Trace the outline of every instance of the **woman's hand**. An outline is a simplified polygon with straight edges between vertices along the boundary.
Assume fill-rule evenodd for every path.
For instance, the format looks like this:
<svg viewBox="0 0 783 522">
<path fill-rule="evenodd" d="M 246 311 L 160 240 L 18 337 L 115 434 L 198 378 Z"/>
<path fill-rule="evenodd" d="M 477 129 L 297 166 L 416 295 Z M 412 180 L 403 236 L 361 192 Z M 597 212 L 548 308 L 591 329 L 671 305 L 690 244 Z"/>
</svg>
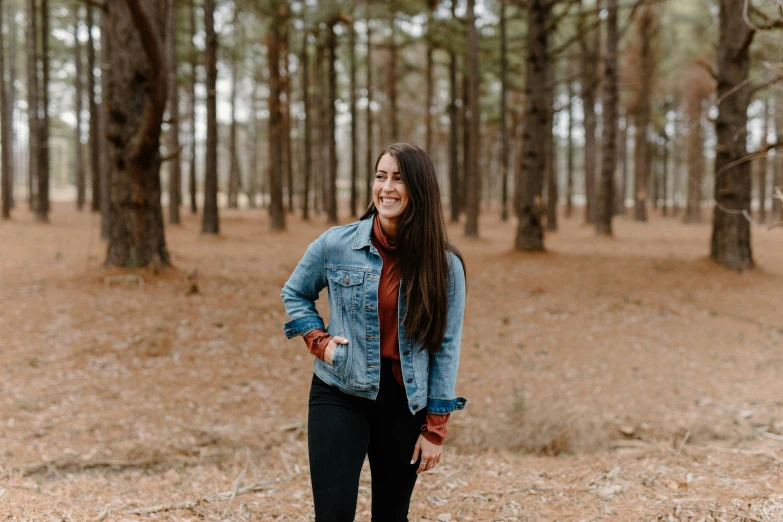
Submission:
<svg viewBox="0 0 783 522">
<path fill-rule="evenodd" d="M 334 336 L 329 342 L 324 350 L 324 361 L 331 365 L 334 352 L 336 350 L 337 344 L 348 344 L 348 340 L 342 337 Z"/>
<path fill-rule="evenodd" d="M 414 448 L 411 464 L 414 464 L 420 456 L 420 464 L 416 472 L 418 474 L 433 469 L 436 464 L 439 463 L 442 453 L 442 446 L 434 444 L 427 440 L 424 436 L 420 434 Z"/>
</svg>

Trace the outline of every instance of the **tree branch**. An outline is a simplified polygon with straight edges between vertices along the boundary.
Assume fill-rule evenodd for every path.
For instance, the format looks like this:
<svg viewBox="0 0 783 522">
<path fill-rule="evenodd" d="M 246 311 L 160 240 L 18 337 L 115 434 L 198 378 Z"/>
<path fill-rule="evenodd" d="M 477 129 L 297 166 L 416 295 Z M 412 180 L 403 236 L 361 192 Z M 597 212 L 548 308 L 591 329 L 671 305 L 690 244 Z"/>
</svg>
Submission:
<svg viewBox="0 0 783 522">
<path fill-rule="evenodd" d="M 707 63 L 704 59 L 700 59 L 695 60 L 695 64 L 700 66 L 705 69 L 712 78 L 717 81 L 718 79 L 717 73 L 711 64 Z"/>
<path fill-rule="evenodd" d="M 130 152 L 129 157 L 135 161 L 149 157 L 157 143 L 160 135 L 160 130 L 167 97 L 166 66 L 163 54 L 162 45 L 158 32 L 153 27 L 148 16 L 143 10 L 138 0 L 125 0 L 131 15 L 147 59 L 150 76 L 145 90 L 148 102 L 145 108 L 142 123 L 139 129 L 129 144 Z"/>
<path fill-rule="evenodd" d="M 760 84 L 750 86 L 750 91 L 751 95 L 755 94 L 755 93 L 768 87 L 782 80 L 783 80 L 783 74 L 779 74 L 779 75 L 767 81 Z"/>
</svg>

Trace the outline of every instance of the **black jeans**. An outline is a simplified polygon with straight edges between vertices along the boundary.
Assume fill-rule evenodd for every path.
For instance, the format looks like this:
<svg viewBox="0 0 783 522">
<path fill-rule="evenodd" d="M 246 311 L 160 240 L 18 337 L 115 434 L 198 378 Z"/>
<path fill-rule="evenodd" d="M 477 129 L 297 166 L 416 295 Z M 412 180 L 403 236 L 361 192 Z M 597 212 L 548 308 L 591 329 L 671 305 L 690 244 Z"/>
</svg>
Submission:
<svg viewBox="0 0 783 522">
<path fill-rule="evenodd" d="M 355 519 L 360 473 L 366 454 L 369 458 L 372 480 L 372 522 L 406 522 L 411 496 L 417 477 L 416 473 L 419 463 L 410 463 L 421 426 L 427 421 L 424 409 L 415 415 L 409 411 L 405 392 L 395 380 L 389 360 L 382 359 L 380 389 L 376 400 L 349 395 L 325 383 L 314 374 L 309 397 L 308 438 L 310 467 L 316 522 L 349 522 Z"/>
</svg>

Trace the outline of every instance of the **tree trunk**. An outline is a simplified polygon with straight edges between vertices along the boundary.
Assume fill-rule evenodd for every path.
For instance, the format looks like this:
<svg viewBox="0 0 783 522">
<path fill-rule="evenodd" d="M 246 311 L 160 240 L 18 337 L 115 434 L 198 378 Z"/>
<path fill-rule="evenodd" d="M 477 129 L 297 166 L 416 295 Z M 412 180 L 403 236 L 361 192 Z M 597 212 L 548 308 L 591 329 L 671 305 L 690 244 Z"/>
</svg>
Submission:
<svg viewBox="0 0 783 522">
<path fill-rule="evenodd" d="M 459 126 L 459 110 L 457 100 L 458 96 L 457 87 L 457 57 L 456 53 L 450 45 L 449 50 L 450 63 L 449 68 L 450 95 L 449 114 L 450 119 L 449 136 L 449 193 L 451 222 L 456 223 L 459 221 L 460 208 L 459 201 L 459 161 L 458 157 L 459 151 L 459 138 L 458 134 Z M 456 18 L 456 8 L 457 0 L 451 0 L 451 14 L 452 18 Z"/>
<path fill-rule="evenodd" d="M 467 205 L 466 196 L 466 188 L 468 175 L 470 156 L 470 136 L 471 130 L 470 115 L 470 76 L 467 71 L 468 67 L 467 57 L 465 57 L 463 66 L 462 83 L 462 105 L 461 109 L 462 129 L 462 166 L 460 179 L 458 183 L 459 193 L 458 191 L 459 200 L 458 204 L 460 215 L 465 210 Z"/>
<path fill-rule="evenodd" d="M 4 9 L 3 0 L 0 0 L 0 34 L 0 54 L 0 138 L 2 141 L 1 157 L 2 177 L 0 181 L 0 191 L 2 194 L 2 202 L 0 206 L 0 217 L 3 219 L 10 219 L 10 214 L 11 202 L 10 193 L 11 185 L 10 180 L 12 173 L 11 167 L 12 149 L 12 142 L 11 138 L 12 132 L 9 119 L 10 111 L 7 94 L 5 74 L 5 52 L 3 24 L 3 19 Z M 14 60 L 15 56 L 10 56 L 9 61 Z"/>
<path fill-rule="evenodd" d="M 113 174 L 111 182 L 110 229 L 106 265 L 134 268 L 148 266 L 165 266 L 169 264 L 160 199 L 161 194 L 160 177 L 161 156 L 159 151 L 161 128 L 167 97 L 167 67 L 164 50 L 167 21 L 167 3 L 156 0 L 128 0 L 107 3 L 107 24 L 111 54 L 108 105 L 111 109 L 108 121 L 107 136 L 112 145 Z"/>
<path fill-rule="evenodd" d="M 238 51 L 234 47 L 231 57 L 231 112 L 230 141 L 229 145 L 230 151 L 230 167 L 228 193 L 228 208 L 238 208 L 238 198 L 240 190 L 239 162 L 237 144 L 236 104 L 237 96 L 238 66 L 236 54 Z"/>
<path fill-rule="evenodd" d="M 350 215 L 354 218 L 357 214 L 357 207 L 358 199 L 357 188 L 358 166 L 358 147 L 357 138 L 358 124 L 356 90 L 356 32 L 352 23 L 348 27 L 350 37 L 349 44 L 349 73 L 350 83 L 349 87 L 350 91 L 349 97 L 351 120 L 351 184 L 350 207 Z"/>
<path fill-rule="evenodd" d="M 270 208 L 271 230 L 285 230 L 285 214 L 282 189 L 283 182 L 282 139 L 282 119 L 281 98 L 282 90 L 280 70 L 280 53 L 282 45 L 280 31 L 281 17 L 279 11 L 270 22 L 266 39 L 267 47 L 267 56 L 269 67 L 269 127 L 270 189 L 271 203 Z"/>
<path fill-rule="evenodd" d="M 15 150 L 15 127 L 14 123 L 16 102 L 16 59 L 9 59 L 9 76 L 7 96 L 9 111 L 9 128 L 11 129 L 10 142 L 12 152 Z M 8 9 L 8 35 L 10 39 L 8 46 L 9 51 L 8 57 L 17 57 L 17 35 L 16 16 L 17 8 L 15 4 L 6 2 Z M 9 179 L 8 192 L 10 200 L 10 208 L 12 211 L 15 207 L 14 191 L 16 180 L 16 160 L 13 153 L 12 153 L 9 162 Z"/>
<path fill-rule="evenodd" d="M 328 133 L 328 171 L 329 175 L 328 184 L 328 193 L 327 210 L 328 222 L 332 224 L 336 224 L 338 220 L 337 213 L 337 188 L 336 184 L 337 172 L 336 139 L 336 70 L 335 68 L 337 59 L 336 50 L 336 36 L 334 30 L 334 23 L 330 23 L 327 29 L 328 75 L 328 123 L 327 127 Z"/>
<path fill-rule="evenodd" d="M 374 154 L 373 149 L 374 145 L 373 128 L 373 113 L 372 109 L 373 99 L 372 66 L 372 32 L 370 26 L 370 17 L 366 20 L 367 28 L 367 33 L 366 78 L 367 100 L 368 100 L 366 114 L 366 155 L 365 159 L 366 167 L 366 175 L 365 192 L 366 196 L 365 207 L 368 207 L 372 200 L 372 187 L 374 175 Z"/>
<path fill-rule="evenodd" d="M 570 218 L 573 213 L 573 189 L 574 181 L 573 176 L 574 172 L 573 163 L 574 150 L 573 143 L 573 130 L 574 126 L 573 122 L 574 116 L 573 105 L 574 91 L 572 78 L 574 69 L 573 60 L 569 59 L 566 74 L 568 79 L 567 83 L 568 109 L 567 146 L 566 152 L 567 168 L 566 193 L 566 205 L 565 214 L 566 218 Z"/>
<path fill-rule="evenodd" d="M 661 192 L 662 198 L 662 214 L 665 218 L 668 214 L 668 202 L 667 204 L 668 197 L 669 159 L 669 137 L 664 126 L 662 134 L 664 140 L 662 145 L 663 149 L 662 160 Z"/>
<path fill-rule="evenodd" d="M 79 38 L 81 19 L 80 14 L 81 8 L 81 4 L 77 4 L 74 9 L 74 53 L 75 75 L 74 89 L 75 91 L 75 115 L 76 119 L 75 134 L 75 177 L 77 189 L 77 197 L 76 206 L 79 211 L 83 210 L 86 200 L 86 186 L 82 142 L 81 144 L 82 126 L 83 94 L 83 87 L 82 78 L 83 74 L 82 57 L 82 47 Z"/>
<path fill-rule="evenodd" d="M 315 89 L 314 104 L 316 108 L 316 123 L 317 135 L 315 151 L 318 165 L 325 165 L 328 160 L 324 152 L 327 139 L 327 112 L 325 94 L 329 87 L 324 88 L 324 76 L 323 71 L 326 59 L 323 38 L 320 29 L 316 33 L 316 59 L 313 65 L 314 71 L 314 85 Z M 318 216 L 325 206 L 327 184 L 326 180 L 328 176 L 324 174 L 324 168 L 316 169 L 316 176 L 313 189 L 314 205 L 314 211 Z"/>
<path fill-rule="evenodd" d="M 602 106 L 603 116 L 603 131 L 601 172 L 596 201 L 596 233 L 611 236 L 612 232 L 612 218 L 614 214 L 614 206 L 615 192 L 614 185 L 617 160 L 616 147 L 616 137 L 618 114 L 618 80 L 617 61 L 618 39 L 617 16 L 617 0 L 607 0 L 607 25 L 606 48 L 604 68 L 604 86 Z"/>
<path fill-rule="evenodd" d="M 558 199 L 557 182 L 556 149 L 556 144 L 554 132 L 554 106 L 556 85 L 555 78 L 555 64 L 552 62 L 548 68 L 547 75 L 548 108 L 547 115 L 547 130 L 544 136 L 545 140 L 547 193 L 546 204 L 547 222 L 547 230 L 553 232 L 557 230 L 557 203 Z M 551 57 L 549 61 L 554 61 Z"/>
<path fill-rule="evenodd" d="M 775 148 L 775 160 L 773 172 L 773 185 L 773 191 L 776 187 L 783 191 L 783 156 L 783 149 Z M 775 126 L 776 136 L 783 137 L 783 98 L 777 97 L 775 104 Z M 783 221 L 783 202 L 773 194 L 772 205 L 772 221 Z"/>
<path fill-rule="evenodd" d="M 99 174 L 100 192 L 99 196 L 101 219 L 101 240 L 109 241 L 110 231 L 110 216 L 112 172 L 111 145 L 104 135 L 99 135 L 97 139 L 99 154 Z M 98 128 L 103 129 L 108 129 L 109 100 L 108 96 L 109 88 L 109 77 L 111 73 L 111 45 L 108 35 L 109 31 L 107 17 L 105 13 L 100 16 L 101 30 L 101 49 L 100 60 L 102 73 L 101 78 L 101 103 L 98 109 Z"/>
<path fill-rule="evenodd" d="M 682 149 L 680 141 L 680 118 L 678 113 L 680 108 L 679 99 L 676 99 L 675 104 L 672 141 L 672 188 L 671 192 L 672 202 L 672 217 L 678 217 L 680 210 L 681 180 L 681 151 Z"/>
<path fill-rule="evenodd" d="M 481 193 L 481 179 L 479 167 L 480 141 L 479 78 L 478 53 L 478 39 L 475 14 L 475 0 L 468 0 L 467 17 L 468 45 L 469 95 L 469 104 L 470 116 L 468 156 L 466 163 L 465 188 L 466 192 L 466 215 L 465 236 L 478 239 L 479 233 L 478 222 Z"/>
<path fill-rule="evenodd" d="M 191 103 L 190 126 L 190 150 L 189 173 L 189 190 L 190 208 L 191 214 L 197 214 L 197 205 L 196 196 L 197 192 L 196 169 L 197 148 L 196 135 L 196 109 L 197 105 L 196 90 L 196 85 L 198 81 L 198 75 L 197 70 L 198 58 L 194 49 L 190 46 L 189 50 L 191 73 L 191 88 L 190 93 Z M 193 40 L 197 33 L 196 8 L 194 0 L 190 0 L 190 45 L 193 46 Z"/>
<path fill-rule="evenodd" d="M 101 138 L 99 110 L 96 101 L 96 88 L 95 69 L 96 63 L 95 44 L 92 34 L 92 30 L 95 24 L 94 19 L 94 6 L 87 4 L 87 18 L 86 22 L 88 30 L 87 52 L 88 58 L 88 86 L 87 90 L 89 114 L 89 142 L 91 197 L 91 212 L 101 212 L 101 187 L 100 154 L 100 144 Z"/>
<path fill-rule="evenodd" d="M 48 94 L 49 78 L 49 15 L 48 0 L 41 0 L 41 54 L 40 58 L 41 64 L 41 96 L 39 100 L 40 107 L 39 141 L 37 165 L 38 169 L 38 184 L 36 212 L 36 222 L 48 222 L 48 216 L 50 208 L 49 196 L 50 172 L 49 155 L 49 98 Z"/>
<path fill-rule="evenodd" d="M 309 220 L 309 210 L 310 188 L 312 173 L 312 160 L 310 90 L 309 59 L 308 40 L 309 32 L 305 29 L 303 33 L 301 62 L 302 76 L 302 91 L 304 110 L 304 180 L 302 194 L 302 217 L 305 221 Z M 369 69 L 369 60 L 368 62 L 368 71 Z"/>
<path fill-rule="evenodd" d="M 37 9 L 36 0 L 28 0 L 28 28 L 26 37 L 27 55 L 27 80 L 28 88 L 27 92 L 28 118 L 28 205 L 31 210 L 35 210 L 37 202 L 36 194 L 38 169 L 37 165 L 39 142 L 39 113 L 38 90 L 39 86 L 38 65 L 38 48 Z"/>
<path fill-rule="evenodd" d="M 701 122 L 702 110 L 702 101 L 700 97 L 687 92 L 686 103 L 687 133 L 686 159 L 688 171 L 686 208 L 684 218 L 684 223 L 699 223 L 701 219 L 702 181 L 705 168 L 703 138 Z"/>
<path fill-rule="evenodd" d="M 544 231 L 541 220 L 543 213 L 540 195 L 543 184 L 543 177 L 546 170 L 546 153 L 540 139 L 548 132 L 552 132 L 547 127 L 551 108 L 548 104 L 547 83 L 549 64 L 549 26 L 551 22 L 552 4 L 547 0 L 529 0 L 527 22 L 528 22 L 525 89 L 525 126 L 523 131 L 522 172 L 518 229 L 515 246 L 517 250 L 530 251 L 544 251 Z"/>
<path fill-rule="evenodd" d="M 758 159 L 757 170 L 758 196 L 759 202 L 759 221 L 762 223 L 766 222 L 767 216 L 766 208 L 767 190 L 767 176 L 768 164 L 767 153 L 765 153 Z M 763 105 L 763 119 L 762 136 L 760 144 L 760 149 L 766 149 L 768 144 L 769 122 L 769 99 L 765 97 Z"/>
<path fill-rule="evenodd" d="M 205 167 L 204 178 L 204 206 L 202 220 L 202 233 L 219 234 L 219 216 L 217 199 L 218 191 L 218 131 L 216 111 L 217 54 L 218 42 L 214 27 L 214 20 L 215 0 L 204 0 L 205 29 L 206 37 L 205 55 L 207 126 Z"/>
<path fill-rule="evenodd" d="M 396 5 L 392 0 L 390 25 L 391 31 L 391 41 L 389 45 L 390 53 L 390 59 L 389 70 L 387 79 L 389 87 L 390 108 L 392 123 L 390 142 L 396 142 L 399 138 L 399 123 L 397 97 L 397 84 L 398 80 L 397 65 L 398 52 L 396 38 L 397 27 L 396 26 Z"/>
<path fill-rule="evenodd" d="M 584 181 L 586 205 L 585 210 L 585 223 L 593 224 L 595 217 L 595 177 L 597 153 L 596 136 L 597 119 L 595 111 L 598 86 L 598 72 L 600 41 L 600 28 L 596 26 L 592 45 L 587 42 L 586 35 L 580 38 L 581 52 L 581 75 L 585 138 L 584 151 Z M 586 18 L 585 13 L 580 13 L 579 22 L 581 27 L 580 32 L 585 32 Z"/>
<path fill-rule="evenodd" d="M 426 145 L 426 150 L 429 155 L 433 156 L 433 131 L 432 116 L 434 85 L 434 64 L 433 60 L 434 46 L 434 36 L 433 32 L 434 18 L 434 11 L 437 7 L 437 0 L 427 0 L 427 12 L 426 59 L 426 77 L 425 81 L 426 85 L 425 117 L 426 133 L 425 141 Z"/>
<path fill-rule="evenodd" d="M 506 117 L 507 105 L 507 46 L 506 23 L 506 0 L 500 0 L 501 56 L 501 109 L 500 113 L 501 139 L 501 219 L 506 222 L 508 218 L 508 186 L 509 154 L 508 129 Z"/>
<path fill-rule="evenodd" d="M 654 19 L 654 15 L 651 7 L 645 7 L 639 17 L 638 22 L 638 28 L 641 44 L 639 59 L 639 69 L 640 87 L 638 93 L 637 106 L 634 160 L 635 184 L 634 190 L 635 194 L 634 217 L 636 221 L 647 221 L 647 213 L 646 204 L 648 195 L 647 190 L 650 179 L 651 148 L 648 137 L 648 131 L 651 110 L 653 63 L 651 43 Z"/>
<path fill-rule="evenodd" d="M 288 201 L 288 212 L 293 213 L 294 209 L 293 199 L 294 199 L 294 186 L 291 139 L 291 122 L 290 115 L 291 93 L 291 85 L 289 67 L 289 26 L 288 19 L 285 18 L 281 26 L 281 52 L 283 72 L 282 79 L 282 86 L 285 97 L 282 107 L 282 137 L 283 157 L 286 181 Z"/>
<path fill-rule="evenodd" d="M 750 62 L 749 49 L 754 33 L 745 23 L 742 14 L 743 0 L 720 0 L 720 27 L 717 57 L 718 95 L 719 101 L 716 128 L 717 141 L 715 162 L 714 189 L 715 204 L 711 245 L 711 258 L 729 268 L 740 270 L 753 267 L 750 224 L 742 212 L 750 212 L 751 181 L 750 174 L 750 162 L 735 163 L 747 155 L 746 146 L 747 111 L 750 96 L 750 88 L 747 84 Z"/>
<path fill-rule="evenodd" d="M 169 72 L 169 91 L 170 153 L 175 155 L 169 161 L 169 224 L 180 224 L 181 186 L 181 160 L 179 136 L 179 106 L 177 41 L 177 19 L 176 0 L 169 0 L 168 56 Z"/>
</svg>

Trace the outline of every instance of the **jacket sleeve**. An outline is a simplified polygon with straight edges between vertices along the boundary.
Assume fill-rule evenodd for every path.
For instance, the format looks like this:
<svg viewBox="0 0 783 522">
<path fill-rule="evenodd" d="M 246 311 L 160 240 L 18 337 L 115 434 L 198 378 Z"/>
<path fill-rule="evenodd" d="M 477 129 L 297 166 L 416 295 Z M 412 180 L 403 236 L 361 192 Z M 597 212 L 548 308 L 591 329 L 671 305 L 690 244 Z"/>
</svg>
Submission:
<svg viewBox="0 0 783 522">
<path fill-rule="evenodd" d="M 318 315 L 315 303 L 321 291 L 327 284 L 325 264 L 325 243 L 327 231 L 309 245 L 304 255 L 283 287 L 281 294 L 283 303 L 290 320 L 284 324 L 284 331 L 287 338 L 304 335 L 313 330 L 318 329 L 325 330 L 324 320 Z"/>
<path fill-rule="evenodd" d="M 427 409 L 428 413 L 445 414 L 464 408 L 467 399 L 456 396 L 455 389 L 460 353 L 460 347 L 465 306 L 466 292 L 464 269 L 458 257 L 450 253 L 450 272 L 446 331 L 441 349 L 436 353 L 430 355 Z"/>
</svg>

